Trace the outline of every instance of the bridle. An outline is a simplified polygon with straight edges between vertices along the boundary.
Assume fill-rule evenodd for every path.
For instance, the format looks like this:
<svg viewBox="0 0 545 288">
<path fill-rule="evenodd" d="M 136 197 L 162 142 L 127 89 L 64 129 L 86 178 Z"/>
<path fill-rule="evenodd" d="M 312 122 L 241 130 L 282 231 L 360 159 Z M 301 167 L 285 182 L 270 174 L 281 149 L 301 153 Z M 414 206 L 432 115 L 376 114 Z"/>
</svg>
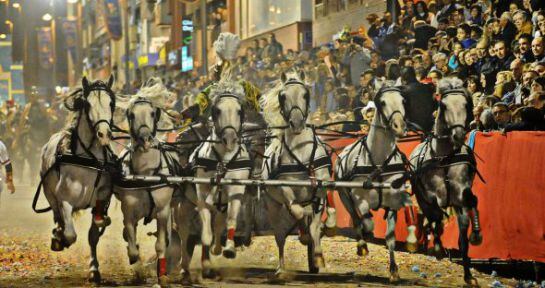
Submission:
<svg viewBox="0 0 545 288">
<path fill-rule="evenodd" d="M 467 113 L 472 113 L 471 103 L 470 102 L 471 100 L 467 98 L 465 90 L 461 89 L 451 89 L 444 92 L 441 96 L 442 96 L 439 102 L 440 106 L 439 113 L 439 117 L 442 117 L 443 122 L 446 124 L 445 130 L 450 134 L 454 129 L 461 128 L 465 132 L 467 132 L 467 128 L 469 116 L 470 114 Z M 464 124 L 460 124 L 448 125 L 445 118 L 445 109 L 446 111 L 445 105 L 441 105 L 442 103 L 441 101 L 450 95 L 455 95 L 461 95 L 465 97 L 467 101 L 466 106 L 466 120 Z M 449 137 L 448 133 L 447 135 L 435 135 L 439 138 L 444 138 Z"/>
<path fill-rule="evenodd" d="M 293 85 L 299 85 L 303 86 L 306 92 L 304 98 L 305 98 L 306 106 L 304 112 L 302 108 L 297 105 L 292 106 L 289 111 L 285 111 L 285 103 L 286 97 L 282 90 L 278 92 L 278 97 L 280 109 L 280 112 L 285 121 L 288 123 L 292 112 L 295 110 L 299 110 L 302 114 L 304 119 L 306 120 L 308 116 L 310 103 L 310 94 L 308 89 L 305 83 L 293 78 L 289 78 L 284 84 L 284 86 Z"/>
<path fill-rule="evenodd" d="M 130 113 L 136 105 L 142 105 L 146 104 L 153 108 L 154 108 L 153 104 L 150 100 L 141 97 L 134 101 L 126 112 L 126 116 L 129 123 L 129 126 L 131 138 L 135 139 L 138 137 L 138 133 L 141 129 L 146 128 L 152 130 L 152 136 L 155 137 L 158 129 L 158 121 L 160 120 L 161 110 L 160 108 L 155 108 L 155 113 L 154 118 L 153 128 L 149 127 L 146 123 L 141 125 L 135 130 L 131 122 L 134 121 L 134 115 Z"/>
<path fill-rule="evenodd" d="M 394 92 L 402 94 L 401 93 L 401 89 L 397 87 L 393 86 L 391 87 L 384 87 L 380 88 L 373 100 L 375 104 L 377 113 L 382 117 L 382 119 L 386 120 L 386 125 L 384 126 L 377 126 L 379 127 L 388 130 L 392 130 L 391 125 L 394 115 L 399 114 L 401 114 L 402 117 L 405 121 L 405 116 L 403 112 L 400 110 L 395 110 L 391 113 L 389 117 L 385 115 L 380 99 L 383 93 L 390 92 Z"/>
<path fill-rule="evenodd" d="M 235 131 L 240 141 L 242 140 L 241 133 L 242 135 L 242 128 L 244 120 L 245 115 L 244 110 L 240 102 L 240 98 L 236 95 L 231 93 L 224 93 L 215 97 L 217 97 L 212 108 L 212 117 L 214 124 L 214 129 L 215 133 L 218 137 L 222 138 L 226 130 L 231 129 Z M 232 125 L 227 125 L 223 127 L 218 127 L 217 122 L 220 111 L 216 106 L 222 99 L 226 99 L 228 98 L 233 98 L 239 103 L 241 107 L 240 114 L 240 121 L 238 129 Z"/>
<path fill-rule="evenodd" d="M 72 93 L 72 97 L 76 97 L 72 109 L 67 105 L 65 99 L 65 105 L 69 110 L 76 111 L 83 111 L 86 116 L 87 122 L 93 134 L 96 134 L 97 126 L 102 123 L 106 123 L 112 129 L 113 117 L 115 111 L 116 103 L 116 98 L 114 93 L 108 85 L 102 81 L 99 80 L 89 85 L 78 89 Z M 97 91 L 104 91 L 110 98 L 111 119 L 101 119 L 94 123 L 93 124 L 90 118 L 89 111 L 91 106 L 88 100 L 90 93 Z M 78 97 L 76 95 L 81 93 L 82 95 Z M 82 114 L 81 112 L 79 116 L 81 118 Z"/>
</svg>

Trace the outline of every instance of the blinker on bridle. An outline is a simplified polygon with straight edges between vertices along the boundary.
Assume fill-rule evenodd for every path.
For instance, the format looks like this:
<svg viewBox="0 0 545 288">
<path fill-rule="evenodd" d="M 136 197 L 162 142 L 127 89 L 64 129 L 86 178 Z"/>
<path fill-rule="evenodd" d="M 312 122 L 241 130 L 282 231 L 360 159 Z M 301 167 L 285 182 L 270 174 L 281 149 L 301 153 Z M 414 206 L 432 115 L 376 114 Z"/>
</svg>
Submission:
<svg viewBox="0 0 545 288">
<path fill-rule="evenodd" d="M 391 86 L 393 87 L 384 87 L 380 88 L 376 95 L 375 99 L 373 99 L 377 110 L 381 117 L 387 121 L 387 125 L 386 127 L 382 127 L 380 128 L 385 128 L 391 130 L 391 123 L 395 114 L 401 114 L 402 118 L 405 119 L 404 115 L 403 114 L 400 110 L 396 110 L 391 113 L 389 117 L 388 117 L 384 114 L 383 107 L 379 100 L 383 93 L 390 92 L 392 92 L 401 93 L 401 89 L 395 86 Z"/>
<path fill-rule="evenodd" d="M 282 95 L 282 91 L 278 91 L 278 95 L 280 107 L 280 111 L 285 121 L 288 122 L 292 112 L 295 110 L 299 110 L 302 114 L 304 119 L 307 119 L 310 102 L 310 97 L 308 89 L 306 85 L 302 82 L 294 78 L 289 78 L 284 84 L 284 86 L 293 85 L 300 85 L 304 87 L 306 93 L 305 94 L 306 107 L 305 111 L 300 107 L 296 105 L 292 106 L 288 112 L 286 114 L 284 108 L 285 96 Z"/>
<path fill-rule="evenodd" d="M 129 123 L 130 132 L 134 139 L 137 135 L 138 130 L 139 131 L 143 128 L 150 128 L 148 125 L 144 124 L 140 125 L 135 132 L 132 127 L 132 122 L 133 120 L 131 116 L 130 118 L 129 111 L 137 105 L 147 104 L 154 108 L 153 104 L 150 100 L 143 98 L 138 98 L 137 100 L 133 102 L 130 108 L 132 108 L 127 110 L 127 114 L 126 116 Z M 152 136 L 154 137 L 156 136 L 157 128 L 157 124 L 159 120 L 159 116 L 157 113 L 159 112 L 157 107 L 155 114 L 156 112 L 154 119 L 154 126 L 152 130 Z"/>
<path fill-rule="evenodd" d="M 232 98 L 236 99 L 239 103 L 241 107 L 240 116 L 240 122 L 239 129 L 235 128 L 233 125 L 229 125 L 222 127 L 218 127 L 214 124 L 214 128 L 217 136 L 221 138 L 227 129 L 233 129 L 239 137 L 239 141 L 243 140 L 241 139 L 242 127 L 244 119 L 244 109 L 240 103 L 240 99 L 237 95 L 230 93 L 225 93 L 217 96 L 217 99 L 214 104 L 214 109 L 219 109 L 215 107 L 221 99 L 226 98 Z M 213 121 L 216 122 L 216 118 L 217 116 L 213 110 L 212 115 Z"/>
<path fill-rule="evenodd" d="M 454 94 L 458 95 L 462 94 L 467 100 L 466 91 L 462 89 L 450 89 L 445 91 L 445 92 L 441 94 L 441 99 L 438 101 L 441 101 L 446 98 L 450 95 L 454 95 Z M 461 128 L 465 131 L 467 131 L 466 125 L 465 122 L 462 126 L 462 124 L 455 124 L 451 126 L 447 125 L 447 131 L 451 132 L 453 130 L 457 128 Z M 466 114 L 471 112 L 473 111 L 468 111 L 467 112 L 469 103 L 470 102 L 466 103 Z M 441 112 L 443 119 L 444 117 L 444 112 L 441 108 Z M 469 116 L 470 115 L 466 115 L 466 120 Z"/>
</svg>

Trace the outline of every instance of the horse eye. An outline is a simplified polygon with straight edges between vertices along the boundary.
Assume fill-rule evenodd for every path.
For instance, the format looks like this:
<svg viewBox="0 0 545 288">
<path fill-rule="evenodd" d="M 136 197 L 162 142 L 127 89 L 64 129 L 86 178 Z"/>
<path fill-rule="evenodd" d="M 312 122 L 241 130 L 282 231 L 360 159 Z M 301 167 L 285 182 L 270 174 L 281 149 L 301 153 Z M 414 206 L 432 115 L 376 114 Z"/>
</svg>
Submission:
<svg viewBox="0 0 545 288">
<path fill-rule="evenodd" d="M 386 104 L 386 102 L 382 100 L 380 103 L 381 103 L 381 106 L 385 106 Z"/>
<path fill-rule="evenodd" d="M 131 120 L 135 118 L 135 117 L 134 113 L 130 113 L 129 115 L 129 119 L 131 119 Z"/>
<path fill-rule="evenodd" d="M 151 112 L 151 116 L 154 117 L 155 117 L 155 112 Z"/>
</svg>

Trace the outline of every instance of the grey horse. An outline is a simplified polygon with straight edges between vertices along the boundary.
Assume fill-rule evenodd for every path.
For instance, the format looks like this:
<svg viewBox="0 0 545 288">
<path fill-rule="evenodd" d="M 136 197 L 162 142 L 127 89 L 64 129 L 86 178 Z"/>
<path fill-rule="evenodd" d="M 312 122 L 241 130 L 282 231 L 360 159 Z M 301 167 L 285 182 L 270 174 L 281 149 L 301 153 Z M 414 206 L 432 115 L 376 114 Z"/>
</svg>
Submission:
<svg viewBox="0 0 545 288">
<path fill-rule="evenodd" d="M 477 208 L 477 199 L 471 189 L 474 177 L 477 172 L 475 158 L 471 149 L 464 143 L 467 130 L 472 114 L 472 102 L 463 87 L 463 81 L 457 78 L 451 77 L 442 80 L 438 83 L 437 92 L 441 97 L 433 135 L 414 149 L 410 157 L 411 164 L 415 172 L 411 180 L 412 187 L 418 201 L 419 206 L 433 229 L 434 243 L 434 252 L 440 256 L 442 249 L 441 236 L 443 232 L 442 220 L 446 213 L 442 210 L 452 206 L 457 214 L 460 234 L 459 239 L 459 248 L 463 256 L 464 280 L 468 285 L 477 286 L 477 281 L 471 274 L 468 253 L 468 242 L 478 246 L 482 241 Z M 473 228 L 469 240 L 467 234 L 471 219 Z"/>
</svg>

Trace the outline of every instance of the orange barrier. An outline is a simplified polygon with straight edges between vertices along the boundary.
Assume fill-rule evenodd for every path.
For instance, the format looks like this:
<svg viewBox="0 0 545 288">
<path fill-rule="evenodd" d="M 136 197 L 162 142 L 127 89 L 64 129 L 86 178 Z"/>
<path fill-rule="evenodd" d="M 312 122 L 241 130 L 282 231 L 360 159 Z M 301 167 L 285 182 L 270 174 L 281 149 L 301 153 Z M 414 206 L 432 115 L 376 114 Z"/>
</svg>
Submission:
<svg viewBox="0 0 545 288">
<path fill-rule="evenodd" d="M 480 259 L 505 259 L 532 260 L 545 263 L 545 132 L 511 132 L 506 135 L 498 133 L 477 133 L 474 150 L 478 156 L 478 168 L 487 183 L 483 183 L 477 176 L 473 185 L 473 190 L 479 199 L 479 207 L 483 239 L 483 243 L 479 246 L 471 246 L 469 251 L 470 257 Z M 446 223 L 442 239 L 445 248 L 458 248 L 458 232 L 456 220 L 452 218 Z M 335 195 L 339 227 L 351 227 L 351 220 L 337 195 Z M 387 226 L 383 218 L 383 210 L 373 212 L 375 224 L 375 237 L 383 238 Z M 404 213 L 400 210 L 396 227 L 396 238 L 400 241 L 404 241 L 407 236 Z M 399 143 L 399 148 L 407 155 L 419 144 L 415 142 Z M 339 149 L 353 142 L 353 139 L 341 139 L 329 142 L 334 147 Z"/>
</svg>

